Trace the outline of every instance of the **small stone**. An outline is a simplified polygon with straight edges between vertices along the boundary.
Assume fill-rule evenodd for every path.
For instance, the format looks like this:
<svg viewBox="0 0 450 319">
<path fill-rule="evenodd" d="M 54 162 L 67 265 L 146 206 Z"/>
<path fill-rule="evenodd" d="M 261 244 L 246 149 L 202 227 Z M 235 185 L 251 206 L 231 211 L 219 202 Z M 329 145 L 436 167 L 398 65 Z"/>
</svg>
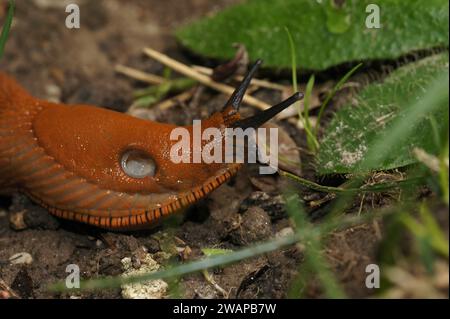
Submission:
<svg viewBox="0 0 450 319">
<path fill-rule="evenodd" d="M 59 224 L 58 220 L 54 217 L 45 209 L 35 204 L 28 199 L 25 195 L 19 193 L 15 193 L 12 198 L 12 202 L 9 208 L 10 213 L 9 218 L 10 223 L 10 227 L 15 230 L 34 229 L 55 230 L 59 228 Z"/>
<path fill-rule="evenodd" d="M 185 261 L 188 260 L 192 253 L 192 251 L 190 247 L 188 246 L 184 246 L 186 247 L 176 247 L 178 253 L 181 259 L 181 260 Z"/>
<path fill-rule="evenodd" d="M 28 272 L 27 267 L 22 267 L 16 275 L 11 285 L 11 290 L 17 293 L 20 297 L 21 298 L 25 299 L 32 298 L 33 296 L 33 286 L 34 286 L 32 278 Z"/>
<path fill-rule="evenodd" d="M 11 213 L 9 218 L 10 226 L 13 229 L 17 231 L 26 229 L 28 227 L 25 222 L 24 219 L 25 210 L 21 211 L 19 211 L 17 212 Z"/>
<path fill-rule="evenodd" d="M 293 235 L 294 233 L 294 229 L 291 227 L 286 227 L 282 229 L 275 234 L 275 237 L 278 238 L 287 237 L 285 236 Z"/>
<path fill-rule="evenodd" d="M 123 298 L 128 299 L 160 299 L 166 296 L 168 285 L 164 280 L 152 280 L 150 281 L 121 285 L 122 290 L 121 293 Z M 136 263 L 133 263 L 133 258 L 126 257 L 121 260 L 123 267 L 124 273 L 121 275 L 125 277 L 130 276 L 134 276 L 157 271 L 161 266 L 154 260 L 150 254 L 145 253 L 140 259 L 140 264 L 138 269 L 135 269 Z"/>
<path fill-rule="evenodd" d="M 13 264 L 30 264 L 33 262 L 33 258 L 29 253 L 25 252 L 23 252 L 15 254 L 9 258 L 10 263 Z"/>
<path fill-rule="evenodd" d="M 45 88 L 47 96 L 47 100 L 51 102 L 57 103 L 61 102 L 61 98 L 62 92 L 60 87 L 56 85 L 52 84 L 48 84 Z"/>
<path fill-rule="evenodd" d="M 145 246 L 148 252 L 153 254 L 157 252 L 161 251 L 161 248 L 159 243 L 158 240 L 157 240 L 153 238 L 149 238 L 145 240 Z"/>
</svg>

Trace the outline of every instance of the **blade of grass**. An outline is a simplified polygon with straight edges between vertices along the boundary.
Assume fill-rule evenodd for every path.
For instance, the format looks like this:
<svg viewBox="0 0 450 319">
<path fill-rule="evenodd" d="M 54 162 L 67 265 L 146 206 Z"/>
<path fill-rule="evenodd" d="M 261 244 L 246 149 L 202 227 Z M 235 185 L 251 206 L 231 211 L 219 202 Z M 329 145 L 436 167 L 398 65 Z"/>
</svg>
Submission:
<svg viewBox="0 0 450 319">
<path fill-rule="evenodd" d="M 104 278 L 82 281 L 80 285 L 81 289 L 102 289 L 118 287 L 124 284 L 129 284 L 133 283 L 165 278 L 182 276 L 191 273 L 200 271 L 204 269 L 212 268 L 225 265 L 262 254 L 267 253 L 280 248 L 291 245 L 299 241 L 301 237 L 300 233 L 276 239 L 227 254 L 217 255 L 209 257 L 186 264 L 169 268 L 161 271 L 135 276 Z M 65 291 L 65 283 L 61 282 L 50 286 L 49 289 L 53 291 Z"/>
<path fill-rule="evenodd" d="M 309 117 L 309 108 L 311 100 L 312 91 L 315 83 L 315 78 L 314 74 L 312 74 L 309 79 L 306 86 L 304 100 L 304 105 L 303 114 L 305 121 L 305 125 L 309 128 L 307 129 L 311 129 L 311 123 Z"/>
<path fill-rule="evenodd" d="M 330 269 L 328 263 L 322 254 L 320 241 L 316 239 L 310 241 L 307 246 L 305 250 L 305 260 L 315 272 L 320 282 L 325 294 L 327 298 L 341 299 L 346 297 L 346 296 L 343 290 L 340 286 L 334 274 Z"/>
<path fill-rule="evenodd" d="M 14 0 L 10 0 L 9 3 L 9 7 L 4 25 L 3 26 L 2 31 L 0 37 L 0 60 L 3 56 L 4 50 L 8 37 L 12 22 L 14 16 L 15 6 Z"/>
<path fill-rule="evenodd" d="M 289 216 L 293 219 L 298 234 L 299 233 L 303 233 L 304 237 L 302 241 L 304 247 L 303 251 L 305 256 L 304 263 L 301 264 L 301 267 L 305 266 L 317 275 L 326 296 L 330 298 L 344 298 L 345 294 L 338 283 L 333 273 L 330 269 L 328 264 L 322 254 L 321 241 L 320 242 L 321 234 L 320 229 L 312 225 L 308 220 L 300 199 L 296 193 L 286 196 L 286 209 Z M 305 283 L 300 281 L 300 286 L 304 287 Z M 300 274 L 302 273 L 300 268 Z"/>
<path fill-rule="evenodd" d="M 307 264 L 301 266 L 298 272 L 291 284 L 288 291 L 288 299 L 298 299 L 303 298 L 306 293 L 308 286 L 308 281 L 311 277 L 312 276 L 314 271 L 311 268 L 310 270 Z"/>
<path fill-rule="evenodd" d="M 423 224 L 425 231 L 430 239 L 432 247 L 438 252 L 448 259 L 449 256 L 449 243 L 442 231 L 438 223 L 435 218 L 430 211 L 426 203 L 422 203 L 419 211 L 421 220 Z"/>
<path fill-rule="evenodd" d="M 309 108 L 311 100 L 312 92 L 315 82 L 315 78 L 314 74 L 312 74 L 309 79 L 307 83 L 305 91 L 303 116 L 304 118 L 304 124 L 308 131 L 311 132 L 312 128 L 309 116 Z M 314 135 L 312 139 L 309 135 L 307 135 L 307 139 L 308 147 L 313 153 L 317 152 L 319 145 L 317 138 L 318 137 Z"/>
<path fill-rule="evenodd" d="M 310 226 L 307 220 L 303 205 L 300 205 L 301 201 L 298 194 L 294 192 L 285 194 L 286 209 L 289 216 L 293 221 L 296 230 L 303 229 Z"/>
<path fill-rule="evenodd" d="M 440 148 L 442 147 L 442 143 L 438 128 L 438 125 L 435 117 L 433 116 L 432 115 L 429 119 L 430 121 L 431 127 L 433 131 L 433 136 L 434 142 L 438 148 Z"/>
<path fill-rule="evenodd" d="M 313 134 L 317 137 L 319 125 L 320 125 L 321 119 L 324 111 L 327 106 L 338 90 L 339 91 L 342 87 L 348 80 L 362 65 L 362 63 L 360 63 L 354 67 L 343 76 L 334 87 L 328 94 L 326 98 L 320 107 L 315 128 Z"/>
<path fill-rule="evenodd" d="M 91 289 L 105 289 L 119 287 L 124 284 L 128 284 L 172 277 L 178 277 L 205 269 L 223 266 L 232 263 L 276 250 L 305 240 L 305 236 L 325 236 L 332 231 L 347 228 L 359 224 L 368 222 L 376 218 L 380 218 L 387 214 L 392 214 L 394 211 L 387 211 L 376 214 L 366 214 L 359 216 L 345 217 L 338 220 L 332 220 L 327 224 L 315 226 L 313 235 L 310 231 L 300 231 L 292 235 L 274 239 L 259 244 L 226 254 L 207 257 L 203 259 L 163 270 L 146 274 L 135 276 L 119 277 L 109 277 L 83 281 L 81 282 L 80 289 L 84 290 Z M 64 282 L 58 282 L 48 287 L 49 290 L 59 292 L 70 290 L 66 287 Z"/>
<path fill-rule="evenodd" d="M 286 31 L 289 43 L 290 48 L 291 60 L 292 84 L 294 92 L 298 92 L 297 71 L 297 62 L 296 57 L 297 55 L 295 47 L 295 44 L 291 34 L 288 28 L 286 27 L 285 26 L 285 31 Z M 298 103 L 297 104 L 298 108 L 298 112 L 300 119 L 302 116 L 302 112 L 300 108 L 300 104 Z"/>
<path fill-rule="evenodd" d="M 291 58 L 292 80 L 293 91 L 298 93 L 297 69 L 297 60 L 296 62 L 297 55 L 293 38 L 288 28 L 286 26 L 284 31 L 286 31 L 290 48 Z M 304 118 L 300 102 L 297 102 L 296 105 L 297 105 L 299 121 L 301 121 L 305 130 L 307 134 L 308 145 L 313 145 L 314 149 L 310 149 L 314 153 L 318 146 L 318 142 L 315 136 L 312 132 L 307 122 L 309 122 L 309 113 L 304 113 L 308 118 Z"/>
<path fill-rule="evenodd" d="M 440 157 L 440 166 L 439 179 L 443 196 L 443 200 L 446 205 L 449 206 L 449 152 L 449 143 L 447 139 L 447 142 L 445 146 L 442 151 L 442 155 Z"/>
<path fill-rule="evenodd" d="M 400 220 L 415 237 L 418 241 L 423 240 L 428 240 L 432 248 L 444 257 L 448 258 L 449 254 L 448 252 L 449 248 L 448 242 L 443 234 L 442 234 L 431 213 L 427 212 L 430 216 L 427 216 L 428 220 L 421 222 L 431 223 L 431 225 L 426 224 L 422 224 L 417 221 L 408 213 L 404 212 L 400 217 Z M 425 210 L 421 206 L 420 212 L 423 216 Z M 428 227 L 432 227 L 431 229 Z"/>
</svg>

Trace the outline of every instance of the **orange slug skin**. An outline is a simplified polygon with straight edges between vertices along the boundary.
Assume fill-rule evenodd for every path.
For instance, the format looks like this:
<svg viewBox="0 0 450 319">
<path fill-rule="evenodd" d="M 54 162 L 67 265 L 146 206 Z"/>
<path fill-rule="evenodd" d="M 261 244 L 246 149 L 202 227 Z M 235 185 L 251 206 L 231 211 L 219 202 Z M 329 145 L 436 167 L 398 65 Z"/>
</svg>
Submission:
<svg viewBox="0 0 450 319">
<path fill-rule="evenodd" d="M 197 201 L 228 180 L 240 168 L 240 164 L 173 163 L 170 158 L 170 149 L 177 141 L 170 141 L 170 133 L 177 126 L 138 119 L 127 115 L 93 106 L 56 104 L 34 98 L 7 75 L 0 73 L 0 193 L 22 192 L 56 216 L 110 229 L 133 229 L 151 226 L 165 216 L 182 209 Z M 155 176 L 138 179 L 129 177 L 120 167 L 120 156 L 128 149 L 142 150 L 151 156 L 156 164 Z M 238 114 L 228 108 L 202 121 L 202 130 L 211 127 L 225 128 L 240 118 Z M 190 132 L 192 137 L 192 126 L 185 126 Z"/>
</svg>

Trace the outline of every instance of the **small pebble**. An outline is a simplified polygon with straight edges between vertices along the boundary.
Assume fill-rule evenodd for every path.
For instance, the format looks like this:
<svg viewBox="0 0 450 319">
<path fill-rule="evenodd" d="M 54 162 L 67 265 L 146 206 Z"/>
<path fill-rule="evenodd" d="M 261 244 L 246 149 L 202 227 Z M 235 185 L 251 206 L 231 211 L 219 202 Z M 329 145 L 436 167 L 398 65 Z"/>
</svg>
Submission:
<svg viewBox="0 0 450 319">
<path fill-rule="evenodd" d="M 128 299 L 160 299 L 166 296 L 168 288 L 168 284 L 162 280 L 151 280 L 151 281 L 127 284 L 121 286 L 122 291 L 121 292 L 123 298 Z M 139 260 L 139 263 L 132 263 L 135 258 L 125 257 L 121 261 L 124 271 L 125 272 L 121 275 L 125 277 L 138 275 L 157 271 L 161 266 L 154 260 L 150 254 L 144 253 Z M 134 267 L 140 267 L 137 269 Z"/>
<path fill-rule="evenodd" d="M 17 231 L 26 229 L 28 227 L 25 222 L 24 219 L 25 210 L 21 211 L 19 211 L 17 212 L 11 213 L 9 218 L 10 226 L 13 229 Z"/>
<path fill-rule="evenodd" d="M 52 84 L 50 84 L 45 87 L 48 101 L 56 103 L 60 103 L 61 102 L 61 98 L 62 92 L 60 87 L 56 85 Z"/>
<path fill-rule="evenodd" d="M 285 237 L 294 234 L 294 229 L 290 227 L 285 227 L 276 233 L 275 236 L 277 238 Z"/>
<path fill-rule="evenodd" d="M 13 264 L 30 264 L 33 262 L 33 258 L 29 253 L 25 252 L 23 252 L 15 254 L 9 258 L 10 263 Z"/>
</svg>

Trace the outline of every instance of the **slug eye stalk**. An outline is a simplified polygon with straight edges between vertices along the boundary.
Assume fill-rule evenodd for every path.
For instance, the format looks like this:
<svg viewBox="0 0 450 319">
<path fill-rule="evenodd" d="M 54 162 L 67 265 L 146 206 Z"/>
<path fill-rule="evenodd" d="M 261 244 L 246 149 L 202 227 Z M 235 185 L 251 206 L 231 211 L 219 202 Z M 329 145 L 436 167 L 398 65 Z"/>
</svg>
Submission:
<svg viewBox="0 0 450 319">
<path fill-rule="evenodd" d="M 238 111 L 243 99 L 252 79 L 263 61 L 259 58 L 253 65 L 250 70 L 242 81 L 239 86 L 233 93 L 227 102 L 224 107 L 224 109 L 230 106 L 232 106 L 236 112 Z"/>
<path fill-rule="evenodd" d="M 245 129 L 250 127 L 255 128 L 260 126 L 294 103 L 302 99 L 304 95 L 300 92 L 296 92 L 296 93 L 284 101 L 272 107 L 249 118 L 235 122 L 231 127 L 239 127 Z M 259 68 L 263 61 L 259 58 L 253 65 L 238 87 L 234 92 L 223 108 L 224 110 L 229 107 L 233 107 L 234 112 L 238 112 L 243 99 L 246 92 L 250 84 L 252 79 Z"/>
<path fill-rule="evenodd" d="M 278 104 L 267 109 L 261 112 L 260 112 L 253 116 L 233 123 L 232 127 L 238 127 L 243 129 L 250 128 L 257 128 L 259 127 L 285 109 L 296 102 L 302 99 L 304 95 L 300 92 L 296 92 L 292 96 Z"/>
</svg>

